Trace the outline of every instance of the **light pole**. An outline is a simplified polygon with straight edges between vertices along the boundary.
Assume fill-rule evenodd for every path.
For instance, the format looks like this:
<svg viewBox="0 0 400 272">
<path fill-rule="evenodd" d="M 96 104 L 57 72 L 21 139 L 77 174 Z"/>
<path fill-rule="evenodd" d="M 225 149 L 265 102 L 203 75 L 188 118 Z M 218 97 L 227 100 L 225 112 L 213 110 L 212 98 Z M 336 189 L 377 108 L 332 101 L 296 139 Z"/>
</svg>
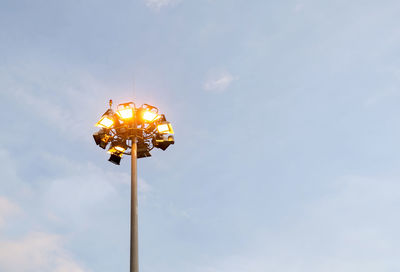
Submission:
<svg viewBox="0 0 400 272">
<path fill-rule="evenodd" d="M 130 272 L 138 272 L 138 218 L 137 177 L 137 158 L 151 157 L 150 151 L 155 147 L 166 151 L 169 145 L 174 144 L 173 130 L 171 124 L 166 120 L 165 115 L 159 113 L 156 107 L 145 104 L 138 108 L 133 102 L 119 104 L 115 113 L 112 108 L 112 100 L 110 100 L 110 107 L 96 124 L 95 126 L 100 127 L 99 131 L 93 134 L 95 142 L 98 146 L 104 149 L 109 145 L 108 152 L 110 155 L 109 161 L 117 165 L 119 165 L 123 155 L 131 155 L 131 214 L 130 237 Z"/>
<path fill-rule="evenodd" d="M 131 149 L 131 222 L 130 229 L 131 233 L 130 238 L 130 272 L 139 272 L 138 263 L 138 204 L 137 187 L 138 189 L 137 182 L 137 150 L 136 137 L 132 135 L 131 142 L 132 142 Z"/>
</svg>

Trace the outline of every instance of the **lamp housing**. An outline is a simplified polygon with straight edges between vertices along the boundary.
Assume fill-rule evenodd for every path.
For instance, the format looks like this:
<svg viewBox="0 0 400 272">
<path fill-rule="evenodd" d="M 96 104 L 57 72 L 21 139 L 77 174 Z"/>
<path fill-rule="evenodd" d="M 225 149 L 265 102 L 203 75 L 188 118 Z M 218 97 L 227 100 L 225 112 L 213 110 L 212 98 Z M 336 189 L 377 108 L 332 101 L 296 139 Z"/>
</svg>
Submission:
<svg viewBox="0 0 400 272">
<path fill-rule="evenodd" d="M 149 144 L 143 141 L 144 140 L 139 140 L 137 143 L 137 158 L 151 157 L 150 151 Z"/>
<path fill-rule="evenodd" d="M 118 105 L 116 113 L 119 117 L 121 119 L 125 121 L 133 119 L 135 114 L 135 104 L 132 102 L 128 102 L 130 103 L 125 103 Z"/>
<path fill-rule="evenodd" d="M 93 137 L 95 141 L 96 145 L 98 145 L 102 148 L 105 149 L 109 142 L 111 137 L 108 133 L 108 130 L 107 130 L 103 128 L 97 132 L 96 131 L 93 135 Z"/>
<path fill-rule="evenodd" d="M 108 129 L 112 128 L 115 122 L 114 113 L 112 110 L 113 109 L 108 109 L 102 116 L 99 121 L 95 124 L 95 126 Z"/>
<path fill-rule="evenodd" d="M 108 151 L 108 153 L 113 154 L 121 154 L 122 157 L 122 155 L 128 148 L 128 146 L 124 140 L 119 139 L 119 140 L 114 141 L 112 142 L 110 147 Z"/>
<path fill-rule="evenodd" d="M 157 134 L 153 137 L 152 142 L 154 147 L 161 149 L 164 151 L 172 144 L 174 144 L 174 136 L 170 135 L 169 136 L 167 135 Z"/>
<path fill-rule="evenodd" d="M 140 110 L 140 118 L 141 116 L 142 121 L 151 123 L 155 121 L 161 117 L 158 113 L 158 109 L 156 107 L 146 104 L 144 104 Z"/>
<path fill-rule="evenodd" d="M 107 160 L 116 165 L 120 165 L 121 157 L 121 156 L 115 154 L 111 154 L 109 160 Z"/>
<path fill-rule="evenodd" d="M 164 122 L 160 122 L 157 126 L 157 130 L 159 134 L 174 134 L 174 133 L 171 123 L 166 121 L 162 121 Z"/>
</svg>

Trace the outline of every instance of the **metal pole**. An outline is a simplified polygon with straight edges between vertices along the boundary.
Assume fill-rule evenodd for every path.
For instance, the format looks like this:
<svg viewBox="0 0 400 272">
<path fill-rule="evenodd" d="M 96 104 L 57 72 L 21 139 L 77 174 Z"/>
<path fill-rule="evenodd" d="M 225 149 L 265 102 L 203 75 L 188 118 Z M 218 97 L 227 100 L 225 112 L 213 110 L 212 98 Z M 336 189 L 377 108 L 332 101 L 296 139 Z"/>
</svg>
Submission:
<svg viewBox="0 0 400 272">
<path fill-rule="evenodd" d="M 137 150 L 136 137 L 132 135 L 131 141 L 132 139 L 131 147 L 132 145 L 131 154 L 131 226 L 130 257 L 130 272 L 139 272 L 138 257 L 138 213 L 137 184 Z"/>
</svg>

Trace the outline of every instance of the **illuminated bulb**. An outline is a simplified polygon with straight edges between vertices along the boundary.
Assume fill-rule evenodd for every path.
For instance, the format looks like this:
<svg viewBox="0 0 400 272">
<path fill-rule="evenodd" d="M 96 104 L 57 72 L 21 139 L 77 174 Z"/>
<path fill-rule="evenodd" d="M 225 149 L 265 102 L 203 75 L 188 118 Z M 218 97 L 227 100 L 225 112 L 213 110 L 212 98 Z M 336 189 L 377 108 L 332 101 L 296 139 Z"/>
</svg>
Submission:
<svg viewBox="0 0 400 272">
<path fill-rule="evenodd" d="M 107 116 L 103 116 L 96 124 L 96 126 L 106 128 L 108 129 L 111 128 L 114 123 L 114 120 L 110 118 Z"/>
<path fill-rule="evenodd" d="M 168 122 L 164 122 L 162 123 L 158 125 L 157 124 L 157 129 L 160 134 L 174 134 L 171 124 Z"/>
<path fill-rule="evenodd" d="M 161 117 L 158 114 L 151 111 L 146 110 L 146 111 L 143 112 L 142 118 L 146 121 L 151 122 Z"/>
<path fill-rule="evenodd" d="M 169 132 L 169 128 L 168 124 L 161 124 L 157 126 L 157 128 L 158 132 L 164 134 L 162 133 L 166 133 Z"/>
<path fill-rule="evenodd" d="M 125 152 L 126 149 L 124 147 L 118 146 L 113 147 L 118 151 L 122 152 L 121 153 Z"/>
<path fill-rule="evenodd" d="M 119 110 L 116 112 L 118 116 L 122 119 L 132 119 L 134 115 L 133 110 L 132 108 L 125 108 L 120 110 Z"/>
</svg>

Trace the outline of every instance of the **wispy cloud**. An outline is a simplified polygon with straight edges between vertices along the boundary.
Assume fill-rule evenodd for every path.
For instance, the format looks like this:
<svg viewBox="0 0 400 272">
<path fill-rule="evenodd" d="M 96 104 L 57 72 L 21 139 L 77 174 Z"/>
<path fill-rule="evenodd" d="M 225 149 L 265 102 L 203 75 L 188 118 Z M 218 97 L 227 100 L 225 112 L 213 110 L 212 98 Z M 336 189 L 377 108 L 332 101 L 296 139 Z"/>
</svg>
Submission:
<svg viewBox="0 0 400 272">
<path fill-rule="evenodd" d="M 398 235 L 399 223 L 396 219 L 400 196 L 400 185 L 397 179 L 390 179 L 379 177 L 345 176 L 332 183 L 331 188 L 326 194 L 310 202 L 310 205 L 305 207 L 297 218 L 293 217 L 281 230 L 264 230 L 255 236 L 257 240 L 252 243 L 250 248 L 223 258 L 216 258 L 215 263 L 201 264 L 195 272 L 229 272 L 250 271 L 254 272 L 273 271 L 279 272 L 288 271 L 308 272 L 329 271 L 335 272 L 368 271 L 395 271 L 398 266 L 398 257 L 395 253 L 399 251 Z"/>
<path fill-rule="evenodd" d="M 177 3 L 177 0 L 146 0 L 146 5 L 150 8 L 157 11 L 164 7 Z"/>
<path fill-rule="evenodd" d="M 143 194 L 143 195 L 148 193 L 152 191 L 152 186 L 146 181 L 142 178 L 138 178 L 138 188 L 139 192 Z"/>
<path fill-rule="evenodd" d="M 298 13 L 302 11 L 304 7 L 304 4 L 302 3 L 298 3 L 297 5 L 296 3 L 295 9 L 294 9 L 296 13 Z"/>
<path fill-rule="evenodd" d="M 0 196 L 0 227 L 4 225 L 6 220 L 6 218 L 19 212 L 20 210 L 18 206 L 6 198 Z"/>
<path fill-rule="evenodd" d="M 0 196 L 0 227 L 6 227 L 0 234 L 0 271 L 17 272 L 21 271 L 32 272 L 38 271 L 51 272 L 85 272 L 89 271 L 81 266 L 64 247 L 65 240 L 64 236 L 45 232 L 23 232 L 17 235 L 7 236 L 8 231 L 15 229 L 16 224 L 20 224 L 20 219 L 25 222 L 29 222 L 29 213 L 24 213 L 21 206 L 11 201 L 7 197 Z"/>
<path fill-rule="evenodd" d="M 219 92 L 226 90 L 236 78 L 233 75 L 226 71 L 222 71 L 224 72 L 215 73 L 209 76 L 207 80 L 205 81 L 204 85 L 204 89 L 208 91 L 212 91 Z"/>
<path fill-rule="evenodd" d="M 14 240 L 3 240 L 0 244 L 0 271 L 17 272 L 21 271 L 32 272 L 40 271 L 49 272 L 81 272 L 90 271 L 85 269 L 73 259 L 70 255 L 64 248 L 63 244 L 63 240 L 62 236 L 38 232 L 34 232 L 29 234 L 22 238 Z"/>
<path fill-rule="evenodd" d="M 377 92 L 367 97 L 364 102 L 364 106 L 368 108 L 369 107 L 377 106 L 378 104 L 383 103 L 391 100 L 400 96 L 400 94 L 397 88 L 393 88 L 386 90 Z"/>
</svg>

